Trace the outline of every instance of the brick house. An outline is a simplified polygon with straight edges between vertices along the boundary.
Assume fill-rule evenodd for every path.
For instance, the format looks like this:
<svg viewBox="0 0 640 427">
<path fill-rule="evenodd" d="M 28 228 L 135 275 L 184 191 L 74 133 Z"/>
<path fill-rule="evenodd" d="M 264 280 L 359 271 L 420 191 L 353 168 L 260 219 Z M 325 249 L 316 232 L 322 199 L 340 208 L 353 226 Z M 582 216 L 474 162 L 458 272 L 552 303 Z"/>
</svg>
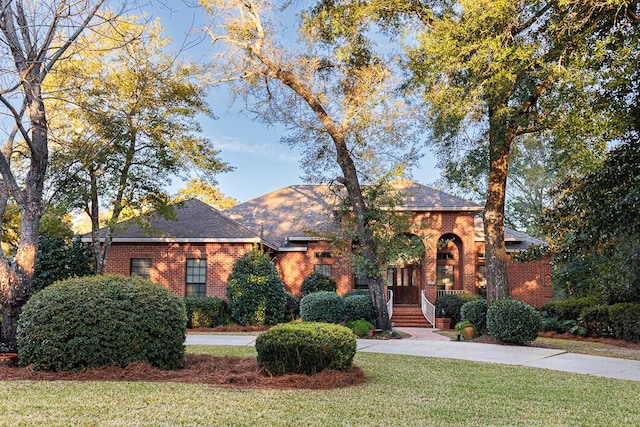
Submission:
<svg viewBox="0 0 640 427">
<path fill-rule="evenodd" d="M 171 221 L 152 215 L 149 220 L 150 227 L 142 227 L 135 221 L 124 221 L 116 230 L 106 265 L 106 273 L 139 274 L 165 286 L 181 296 L 204 295 L 225 298 L 226 280 L 236 259 L 249 251 L 261 239 L 269 252 L 288 290 L 299 295 L 302 280 L 313 272 L 318 271 L 335 278 L 340 295 L 363 284 L 352 273 L 348 265 L 317 233 L 335 229 L 332 204 L 336 199 L 329 186 L 293 185 L 256 198 L 224 211 L 218 211 L 194 199 L 187 201 L 176 211 L 177 221 Z M 390 266 L 386 273 L 390 298 L 389 309 L 400 317 L 400 308 L 415 308 L 431 320 L 435 316 L 431 303 L 440 295 L 447 293 L 484 293 L 484 239 L 482 222 L 477 216 L 483 208 L 468 201 L 404 179 L 397 186 L 405 195 L 405 205 L 400 209 L 410 212 L 415 224 L 419 224 L 425 250 L 422 258 L 414 263 Z M 551 301 L 550 259 L 524 263 L 509 262 L 508 269 L 511 296 L 538 307 Z M 544 242 L 508 229 L 505 235 L 508 252 Z"/>
</svg>

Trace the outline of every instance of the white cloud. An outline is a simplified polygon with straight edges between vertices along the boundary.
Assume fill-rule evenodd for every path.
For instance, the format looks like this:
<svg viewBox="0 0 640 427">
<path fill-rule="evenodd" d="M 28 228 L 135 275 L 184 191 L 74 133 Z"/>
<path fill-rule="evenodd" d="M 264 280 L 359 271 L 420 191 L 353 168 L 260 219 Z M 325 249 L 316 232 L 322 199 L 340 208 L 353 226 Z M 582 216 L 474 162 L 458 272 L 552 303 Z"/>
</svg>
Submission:
<svg viewBox="0 0 640 427">
<path fill-rule="evenodd" d="M 226 153 L 235 153 L 246 154 L 258 157 L 262 159 L 269 159 L 281 162 L 298 162 L 300 159 L 299 155 L 292 149 L 276 143 L 249 143 L 234 137 L 218 137 L 215 141 L 215 147 L 222 151 L 221 156 L 223 159 Z"/>
</svg>

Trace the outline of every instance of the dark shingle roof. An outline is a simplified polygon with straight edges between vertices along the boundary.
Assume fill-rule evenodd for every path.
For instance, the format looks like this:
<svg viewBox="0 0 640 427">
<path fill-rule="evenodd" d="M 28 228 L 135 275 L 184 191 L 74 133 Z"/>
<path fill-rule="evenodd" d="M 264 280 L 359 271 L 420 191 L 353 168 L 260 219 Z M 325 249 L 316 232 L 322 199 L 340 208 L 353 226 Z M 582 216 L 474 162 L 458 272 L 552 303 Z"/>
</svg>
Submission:
<svg viewBox="0 0 640 427">
<path fill-rule="evenodd" d="M 317 232 L 334 229 L 332 208 L 338 199 L 334 187 L 315 185 L 292 185 L 246 202 L 224 211 L 232 219 L 257 232 L 262 230 L 266 239 L 280 246 L 289 245 L 296 240 L 313 239 L 316 234 L 309 232 L 313 230 Z M 480 212 L 482 207 L 473 203 L 414 182 L 402 179 L 395 182 L 394 186 L 403 193 L 406 203 L 399 210 L 432 211 L 465 211 Z"/>
<path fill-rule="evenodd" d="M 416 183 L 407 179 L 400 179 L 394 182 L 394 187 L 404 195 L 405 202 L 402 210 L 423 211 L 465 211 L 480 212 L 483 207 L 467 200 L 451 195 L 430 187 Z"/>
<path fill-rule="evenodd" d="M 310 230 L 319 232 L 332 228 L 331 211 L 332 201 L 337 199 L 328 186 L 310 185 L 293 185 L 264 195 L 223 211 L 230 218 L 242 224 L 248 228 L 263 233 L 266 239 L 280 246 L 285 246 L 289 244 L 289 240 L 303 239 L 312 240 L 317 235 Z"/>
<path fill-rule="evenodd" d="M 531 245 L 548 245 L 545 241 L 538 239 L 505 227 L 505 241 L 508 251 L 525 249 Z M 484 233 L 484 227 L 482 218 L 476 217 L 474 221 L 475 241 L 479 242 L 484 240 L 485 236 Z"/>
<path fill-rule="evenodd" d="M 223 242 L 242 241 L 253 241 L 260 236 L 242 225 L 234 221 L 212 207 L 196 199 L 191 199 L 174 206 L 176 216 L 176 220 L 166 219 L 155 212 L 141 217 L 142 221 L 133 219 L 119 223 L 114 232 L 114 241 L 151 241 L 155 240 L 180 241 L 219 241 Z M 100 234 L 103 235 L 105 230 L 103 229 Z"/>
</svg>

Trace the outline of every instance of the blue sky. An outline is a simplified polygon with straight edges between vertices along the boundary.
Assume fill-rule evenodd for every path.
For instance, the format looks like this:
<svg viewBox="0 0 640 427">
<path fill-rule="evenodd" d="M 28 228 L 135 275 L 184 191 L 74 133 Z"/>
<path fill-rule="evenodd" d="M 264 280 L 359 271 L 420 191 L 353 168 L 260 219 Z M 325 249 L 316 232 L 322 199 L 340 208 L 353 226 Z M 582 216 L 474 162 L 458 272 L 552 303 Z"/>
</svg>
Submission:
<svg viewBox="0 0 640 427">
<path fill-rule="evenodd" d="M 299 161 L 300 157 L 295 150 L 278 142 L 285 134 L 282 128 L 277 126 L 268 126 L 251 120 L 249 116 L 237 112 L 241 106 L 233 106 L 229 109 L 229 98 L 224 88 L 212 88 L 209 101 L 218 119 L 203 118 L 201 123 L 205 136 L 213 141 L 216 147 L 221 151 L 219 156 L 221 160 L 230 164 L 235 170 L 218 176 L 219 188 L 224 194 L 243 202 L 289 185 L 302 183 Z M 156 5 L 146 13 L 153 16 L 160 16 L 167 35 L 173 38 L 174 44 L 178 46 L 182 44 L 192 23 L 197 26 L 202 23 L 204 11 L 188 8 L 179 0 L 168 1 L 172 10 Z M 412 179 L 427 186 L 439 178 L 440 172 L 435 166 L 435 158 L 425 151 L 426 155 L 421 161 L 419 169 L 412 170 Z M 185 52 L 193 61 L 206 57 L 209 51 L 209 43 L 207 38 L 201 43 Z M 174 183 L 174 190 L 181 187 L 181 183 Z"/>
</svg>

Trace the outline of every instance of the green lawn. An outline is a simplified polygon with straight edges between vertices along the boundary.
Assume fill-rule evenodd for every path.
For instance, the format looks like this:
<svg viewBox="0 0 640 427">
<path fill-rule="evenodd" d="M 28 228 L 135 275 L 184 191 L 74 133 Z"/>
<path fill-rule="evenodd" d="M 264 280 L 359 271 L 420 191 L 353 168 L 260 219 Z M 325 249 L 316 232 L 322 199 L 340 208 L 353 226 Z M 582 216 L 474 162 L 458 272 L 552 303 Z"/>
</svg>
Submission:
<svg viewBox="0 0 640 427">
<path fill-rule="evenodd" d="M 209 386 L 167 383 L 65 382 L 0 382 L 0 425 L 100 425 L 113 426 L 156 425 L 295 426 L 302 425 L 317 426 L 486 425 L 573 425 L 640 425 L 640 405 L 636 402 L 640 392 L 640 383 L 528 368 L 408 356 L 359 353 L 354 361 L 371 377 L 367 383 L 357 387 L 327 391 L 303 391 L 233 390 Z M 187 348 L 190 352 L 255 356 L 254 349 L 245 347 L 194 347 Z"/>
</svg>

